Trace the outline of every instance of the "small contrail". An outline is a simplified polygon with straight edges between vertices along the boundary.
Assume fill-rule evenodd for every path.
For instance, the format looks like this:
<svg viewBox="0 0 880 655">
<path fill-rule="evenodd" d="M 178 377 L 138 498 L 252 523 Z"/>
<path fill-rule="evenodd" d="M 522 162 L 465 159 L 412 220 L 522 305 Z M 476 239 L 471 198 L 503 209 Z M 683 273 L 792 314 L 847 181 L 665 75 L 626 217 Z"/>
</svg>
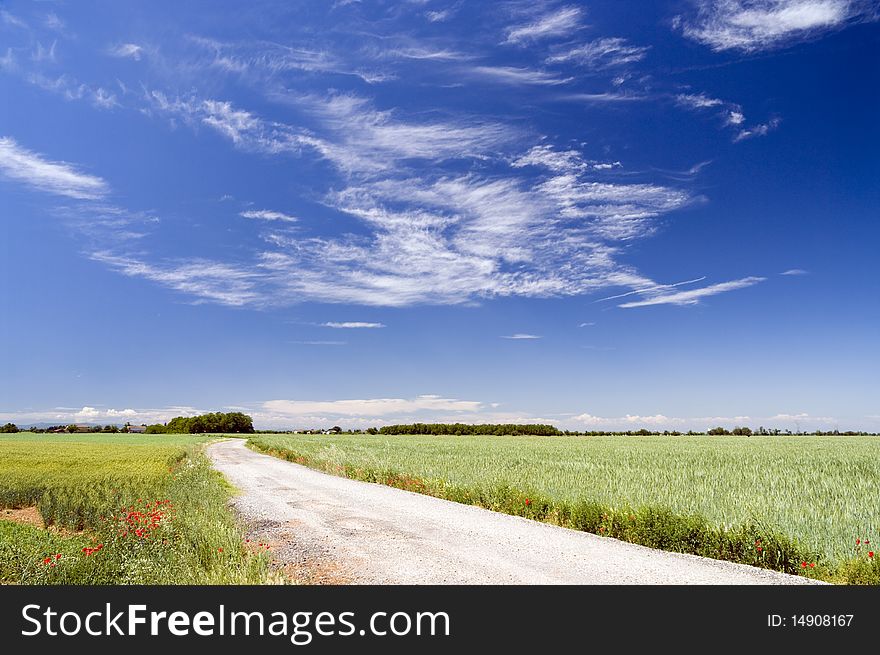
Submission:
<svg viewBox="0 0 880 655">
<path fill-rule="evenodd" d="M 695 283 L 706 279 L 706 275 L 692 280 L 679 282 L 673 284 L 661 285 L 635 290 L 621 294 L 611 296 L 595 300 L 594 302 L 600 302 L 624 297 L 636 294 L 646 293 L 648 292 L 672 288 L 683 285 Z"/>
</svg>

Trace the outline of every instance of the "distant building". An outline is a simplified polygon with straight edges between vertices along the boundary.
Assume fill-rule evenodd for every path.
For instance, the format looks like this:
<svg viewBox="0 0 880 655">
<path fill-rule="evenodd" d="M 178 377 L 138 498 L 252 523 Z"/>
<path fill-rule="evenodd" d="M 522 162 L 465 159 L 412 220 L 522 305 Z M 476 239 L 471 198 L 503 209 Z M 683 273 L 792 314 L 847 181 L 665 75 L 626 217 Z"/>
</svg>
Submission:
<svg viewBox="0 0 880 655">
<path fill-rule="evenodd" d="M 137 426 L 135 425 L 130 425 L 128 429 L 130 433 L 145 433 L 146 431 L 146 426 L 144 425 Z"/>
<path fill-rule="evenodd" d="M 91 426 L 87 424 L 75 424 L 76 432 L 79 433 L 89 433 L 91 430 Z"/>
</svg>

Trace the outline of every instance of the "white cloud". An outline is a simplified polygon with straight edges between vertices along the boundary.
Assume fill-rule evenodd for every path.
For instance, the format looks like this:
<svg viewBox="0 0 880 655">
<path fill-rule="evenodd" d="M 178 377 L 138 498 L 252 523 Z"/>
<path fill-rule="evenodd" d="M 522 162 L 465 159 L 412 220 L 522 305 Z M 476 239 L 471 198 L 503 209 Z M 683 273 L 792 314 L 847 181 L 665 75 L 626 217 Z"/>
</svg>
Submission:
<svg viewBox="0 0 880 655">
<path fill-rule="evenodd" d="M 680 419 L 671 419 L 661 414 L 645 416 L 633 415 L 628 414 L 622 417 L 613 418 L 609 418 L 594 416 L 587 413 L 584 413 L 571 418 L 575 421 L 591 427 L 606 427 L 623 424 L 629 426 L 650 426 L 667 425 Z"/>
<path fill-rule="evenodd" d="M 325 327 L 340 329 L 369 329 L 382 328 L 386 327 L 384 324 L 376 322 L 327 322 L 320 324 Z"/>
<path fill-rule="evenodd" d="M 716 284 L 696 289 L 668 294 L 660 294 L 641 300 L 620 304 L 619 307 L 630 308 L 661 304 L 688 305 L 698 304 L 701 299 L 722 293 L 749 287 L 767 279 L 762 277 L 747 277 L 740 279 Z"/>
<path fill-rule="evenodd" d="M 359 399 L 323 401 L 295 400 L 271 400 L 263 403 L 262 408 L 267 411 L 289 417 L 332 416 L 350 416 L 373 417 L 391 416 L 425 411 L 436 412 L 444 411 L 465 412 L 476 412 L 484 406 L 482 402 L 444 398 L 437 395 L 422 395 L 411 399 L 393 398 Z"/>
<path fill-rule="evenodd" d="M 796 276 L 807 275 L 809 272 L 803 269 L 793 268 L 795 269 L 789 269 L 780 273 L 780 275 L 791 276 Z"/>
<path fill-rule="evenodd" d="M 10 180 L 20 182 L 42 191 L 81 200 L 92 200 L 101 198 L 109 192 L 108 184 L 102 179 L 79 171 L 68 163 L 51 161 L 34 152 L 22 147 L 11 137 L 0 137 L 0 173 Z"/>
<path fill-rule="evenodd" d="M 555 86 L 569 83 L 573 78 L 563 78 L 554 73 L 538 70 L 508 66 L 472 66 L 463 71 L 470 75 L 476 76 L 488 81 L 511 85 L 532 85 Z"/>
<path fill-rule="evenodd" d="M 734 138 L 734 142 L 737 142 L 759 136 L 764 136 L 777 128 L 780 123 L 779 119 L 775 118 L 766 123 L 756 125 L 746 129 L 741 130 Z"/>
<path fill-rule="evenodd" d="M 49 13 L 46 17 L 45 22 L 46 26 L 50 29 L 59 32 L 64 32 L 66 28 L 64 21 L 55 13 Z"/>
<path fill-rule="evenodd" d="M 692 20 L 686 20 L 681 23 L 685 35 L 706 45 L 716 51 L 735 49 L 746 52 L 752 52 L 786 45 L 822 32 L 843 27 L 848 24 L 860 20 L 871 20 L 876 18 L 876 3 L 862 0 L 699 0 L 697 16 Z"/>
<path fill-rule="evenodd" d="M 677 417 L 660 414 L 648 415 L 628 414 L 616 417 L 608 417 L 596 416 L 589 413 L 584 413 L 571 417 L 571 421 L 582 430 L 636 430 L 643 428 L 656 431 L 669 430 L 692 430 L 701 431 L 718 426 L 730 429 L 737 426 L 750 427 L 754 430 L 761 426 L 770 429 L 798 429 L 802 430 L 827 429 L 837 426 L 838 420 L 833 417 L 812 416 L 805 413 L 795 415 L 782 413 L 771 416 L 745 416 Z"/>
<path fill-rule="evenodd" d="M 655 294 L 680 286 L 692 284 L 706 279 L 705 275 L 700 277 L 690 280 L 669 284 L 657 284 L 642 288 L 637 288 L 627 292 L 604 297 L 596 300 L 595 302 L 602 302 L 621 298 L 633 295 L 642 295 Z"/>
<path fill-rule="evenodd" d="M 128 275 L 139 275 L 206 299 L 229 304 L 284 305 L 308 301 L 402 307 L 418 303 L 453 304 L 500 296 L 548 297 L 585 294 L 616 285 L 640 290 L 658 284 L 616 261 L 619 243 L 649 236 L 656 228 L 655 217 L 685 206 L 694 199 L 684 190 L 659 185 L 598 182 L 590 174 L 620 166 L 620 162 L 589 161 L 576 151 L 537 146 L 516 157 L 504 153 L 522 136 L 507 127 L 474 121 L 405 120 L 395 112 L 376 109 L 367 99 L 351 94 L 312 95 L 284 97 L 319 122 L 310 130 L 270 121 L 224 101 L 169 97 L 155 91 L 146 94 L 153 110 L 189 124 L 209 126 L 240 148 L 270 154 L 319 155 L 344 174 L 342 187 L 327 194 L 325 205 L 356 218 L 364 229 L 329 238 L 270 232 L 262 236 L 268 246 L 249 264 L 207 267 L 217 275 L 201 276 L 205 263 L 198 260 L 145 262 L 103 252 L 102 259 Z M 481 175 L 450 173 L 443 163 L 456 158 L 509 164 L 510 170 Z M 424 159 L 432 164 L 419 178 L 412 175 L 408 159 Z M 547 174 L 520 174 L 525 166 L 542 167 Z"/>
<path fill-rule="evenodd" d="M 294 222 L 298 221 L 298 219 L 291 215 L 272 210 L 249 210 L 240 213 L 240 216 L 251 219 L 271 221 Z"/>
<path fill-rule="evenodd" d="M 120 105 L 115 94 L 111 93 L 100 87 L 95 90 L 93 98 L 93 103 L 98 107 L 104 109 L 111 109 Z"/>
<path fill-rule="evenodd" d="M 452 17 L 455 13 L 453 9 L 444 9 L 446 10 L 430 11 L 426 12 L 425 15 L 429 22 L 444 22 L 448 20 Z"/>
<path fill-rule="evenodd" d="M 453 50 L 445 49 L 430 49 L 422 47 L 411 47 L 407 48 L 400 48 L 387 50 L 382 53 L 383 57 L 410 59 L 424 61 L 458 61 L 470 59 L 471 56 Z"/>
<path fill-rule="evenodd" d="M 531 22 L 510 28 L 507 33 L 505 43 L 518 44 L 549 38 L 567 36 L 580 28 L 581 9 L 575 6 L 567 6 L 547 14 Z"/>
<path fill-rule="evenodd" d="M 733 111 L 729 111 L 725 120 L 726 124 L 736 126 L 741 125 L 745 121 L 745 117 L 743 113 L 739 111 L 731 110 Z"/>
<path fill-rule="evenodd" d="M 12 48 L 7 48 L 6 54 L 0 58 L 0 70 L 8 71 L 10 72 L 15 71 L 16 67 L 16 59 L 13 53 Z"/>
<path fill-rule="evenodd" d="M 9 412 L 0 412 L 1 420 L 14 422 L 21 426 L 25 426 L 35 423 L 46 423 L 64 425 L 75 423 L 103 424 L 113 424 L 120 426 L 127 422 L 136 425 L 143 424 L 164 423 L 177 416 L 194 416 L 205 412 L 192 407 L 175 406 L 155 409 L 118 409 L 87 405 L 80 408 L 70 408 L 62 407 L 29 411 Z"/>
<path fill-rule="evenodd" d="M 393 75 L 380 71 L 366 71 L 359 67 L 361 63 L 358 58 L 336 55 L 324 49 L 312 49 L 261 40 L 257 41 L 227 42 L 191 34 L 186 40 L 199 48 L 202 54 L 187 62 L 188 66 L 197 69 L 209 68 L 240 77 L 254 84 L 271 85 L 279 75 L 291 72 L 326 73 L 356 76 L 369 84 L 392 79 Z"/>
<path fill-rule="evenodd" d="M 616 242 L 648 236 L 653 230 L 652 217 L 687 205 L 691 198 L 686 192 L 658 185 L 597 183 L 586 179 L 595 165 L 572 151 L 559 153 L 545 149 L 524 156 L 548 169 L 549 175 L 519 179 L 517 166 L 526 164 L 514 156 L 511 174 L 494 176 L 426 174 L 425 178 L 363 173 L 341 189 L 327 195 L 324 203 L 359 220 L 363 228 L 359 236 L 311 237 L 274 232 L 262 235 L 269 247 L 256 254 L 256 262 L 227 265 L 199 260 L 150 262 L 103 252 L 97 257 L 127 275 L 138 275 L 225 305 L 284 305 L 308 301 L 400 307 L 420 303 L 453 304 L 500 296 L 548 297 L 585 294 L 609 286 L 649 287 L 657 284 L 616 261 Z M 360 154 L 359 142 L 344 145 Z"/>
<path fill-rule="evenodd" d="M 541 339 L 541 336 L 523 333 L 518 333 L 511 335 L 502 336 L 499 338 L 514 340 L 532 340 Z"/>
<path fill-rule="evenodd" d="M 5 24 L 16 27 L 20 28 L 27 29 L 27 24 L 21 19 L 12 14 L 4 9 L 0 9 L 0 18 Z"/>
<path fill-rule="evenodd" d="M 193 125 L 206 125 L 217 131 L 239 148 L 271 154 L 301 155 L 305 151 L 310 151 L 329 161 L 342 171 L 348 173 L 380 173 L 407 159 L 428 159 L 438 162 L 449 159 L 482 157 L 510 141 L 514 134 L 513 130 L 496 123 L 472 122 L 416 122 L 397 119 L 392 111 L 377 111 L 366 98 L 348 94 L 334 94 L 327 97 L 305 96 L 289 100 L 319 121 L 321 134 L 277 122 L 267 121 L 248 111 L 233 106 L 230 102 L 189 98 L 170 98 L 161 92 L 151 91 L 146 95 L 152 109 Z"/>
<path fill-rule="evenodd" d="M 179 262 L 159 262 L 151 264 L 131 257 L 105 252 L 96 252 L 91 255 L 92 259 L 105 264 L 127 276 L 142 277 L 179 291 L 207 300 L 230 306 L 259 305 L 268 301 L 259 288 L 260 273 L 247 268 L 224 263 L 198 259 Z"/>
<path fill-rule="evenodd" d="M 749 127 L 744 127 L 746 119 L 741 107 L 735 103 L 723 101 L 701 93 L 699 94 L 680 94 L 675 97 L 676 104 L 685 108 L 697 111 L 720 106 L 723 110 L 720 115 L 724 127 L 738 129 L 732 140 L 736 142 L 757 136 L 764 136 L 780 125 L 780 119 L 774 118 L 763 124 L 759 124 Z"/>
<path fill-rule="evenodd" d="M 57 45 L 57 41 L 53 41 L 51 46 L 45 47 L 39 42 L 36 43 L 36 47 L 31 56 L 32 60 L 36 62 L 42 62 L 47 61 L 52 62 L 56 61 L 56 57 L 55 50 Z"/>
<path fill-rule="evenodd" d="M 594 326 L 597 324 L 594 322 L 583 322 L 578 325 L 579 328 Z"/>
<path fill-rule="evenodd" d="M 676 103 L 688 108 L 697 109 L 709 108 L 725 104 L 722 100 L 708 96 L 703 92 L 698 94 L 679 94 L 675 96 Z"/>
<path fill-rule="evenodd" d="M 550 145 L 533 146 L 527 153 L 514 159 L 510 164 L 517 169 L 527 166 L 540 166 L 558 173 L 584 172 L 589 166 L 577 150 L 558 150 Z"/>
<path fill-rule="evenodd" d="M 650 100 L 651 96 L 643 94 L 639 95 L 630 93 L 606 92 L 602 93 L 576 93 L 568 94 L 559 98 L 561 100 L 565 100 L 581 102 L 592 104 L 606 104 L 636 102 L 641 102 Z"/>
<path fill-rule="evenodd" d="M 144 53 L 144 47 L 133 43 L 123 43 L 110 47 L 107 52 L 110 56 L 121 58 L 130 58 L 139 61 Z"/>
<path fill-rule="evenodd" d="M 643 59 L 647 54 L 649 47 L 629 45 L 625 39 L 617 37 L 602 38 L 571 48 L 564 52 L 550 56 L 545 60 L 549 63 L 557 63 L 568 62 L 580 65 L 588 68 L 601 69 L 620 66 L 637 62 Z"/>
</svg>

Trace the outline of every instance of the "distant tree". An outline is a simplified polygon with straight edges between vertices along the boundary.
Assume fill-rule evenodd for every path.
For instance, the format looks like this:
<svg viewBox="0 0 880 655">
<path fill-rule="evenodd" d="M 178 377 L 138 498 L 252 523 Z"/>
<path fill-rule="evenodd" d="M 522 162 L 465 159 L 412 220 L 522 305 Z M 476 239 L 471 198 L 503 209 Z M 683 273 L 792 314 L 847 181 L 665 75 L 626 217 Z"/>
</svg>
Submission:
<svg viewBox="0 0 880 655">
<path fill-rule="evenodd" d="M 162 424 L 152 424 L 145 427 L 145 434 L 166 434 L 166 427 Z"/>
<path fill-rule="evenodd" d="M 0 426 L 0 433 L 15 433 L 19 432 L 19 428 L 13 423 L 9 422 L 2 426 Z"/>
<path fill-rule="evenodd" d="M 254 433 L 252 418 L 240 412 L 222 413 L 218 412 L 205 414 L 193 417 L 176 417 L 170 420 L 165 427 L 165 432 L 172 434 L 203 433 Z"/>
<path fill-rule="evenodd" d="M 719 426 L 708 430 L 707 433 L 709 435 L 728 435 L 731 433 L 724 428 Z"/>
<path fill-rule="evenodd" d="M 382 434 L 403 435 L 492 435 L 496 436 L 509 435 L 515 436 L 524 435 L 542 436 L 543 435 L 560 436 L 564 433 L 551 425 L 539 424 L 466 424 L 459 423 L 451 424 L 432 424 L 417 423 L 408 424 L 384 426 L 377 431 Z"/>
<path fill-rule="evenodd" d="M 379 430 L 375 427 L 370 427 L 366 429 L 366 433 L 372 435 L 378 434 Z"/>
</svg>

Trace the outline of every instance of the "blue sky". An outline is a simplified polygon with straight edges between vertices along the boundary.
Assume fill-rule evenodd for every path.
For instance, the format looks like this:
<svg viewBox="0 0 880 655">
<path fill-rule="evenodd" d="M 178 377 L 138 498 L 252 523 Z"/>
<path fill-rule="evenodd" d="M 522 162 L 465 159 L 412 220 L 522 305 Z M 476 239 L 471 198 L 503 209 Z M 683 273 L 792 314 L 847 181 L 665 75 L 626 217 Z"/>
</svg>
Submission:
<svg viewBox="0 0 880 655">
<path fill-rule="evenodd" d="M 0 421 L 150 422 L 203 411 L 238 409 L 252 414 L 258 427 L 365 426 L 416 420 L 480 422 L 546 421 L 569 429 L 701 428 L 718 424 L 798 428 L 880 429 L 878 224 L 880 3 L 855 0 L 677 0 L 670 3 L 425 0 L 363 2 L 140 3 L 0 2 L 0 185 L 3 376 L 0 385 Z"/>
</svg>

